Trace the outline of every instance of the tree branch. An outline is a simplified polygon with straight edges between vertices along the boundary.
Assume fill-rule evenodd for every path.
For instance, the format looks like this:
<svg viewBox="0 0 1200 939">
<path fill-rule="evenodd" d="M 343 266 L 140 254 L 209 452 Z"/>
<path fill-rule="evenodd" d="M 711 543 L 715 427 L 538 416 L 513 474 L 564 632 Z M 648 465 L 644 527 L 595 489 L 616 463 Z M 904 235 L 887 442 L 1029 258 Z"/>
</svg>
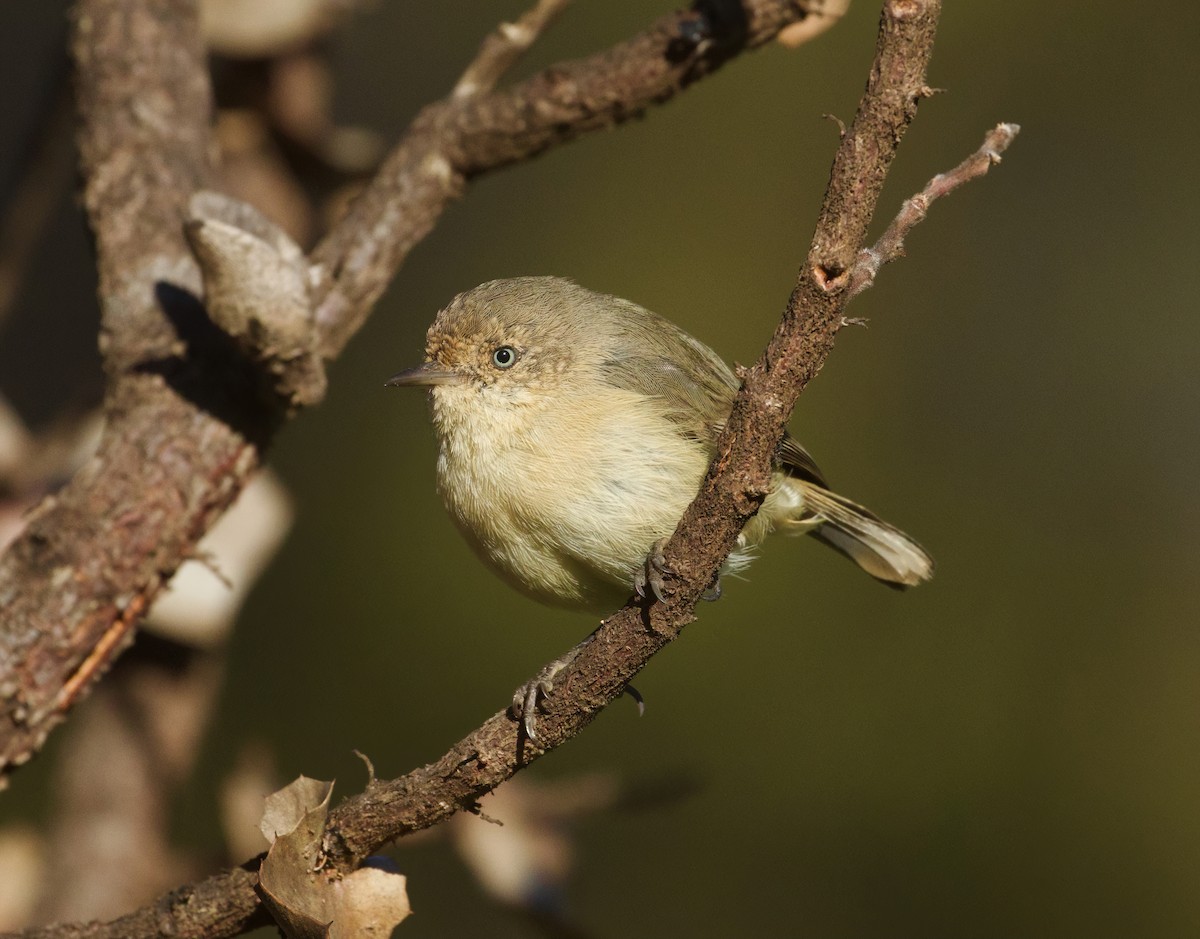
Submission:
<svg viewBox="0 0 1200 939">
<path fill-rule="evenodd" d="M 978 150 L 952 170 L 935 176 L 921 192 L 906 200 L 898 214 L 875 245 L 862 249 L 854 267 L 848 292 L 851 299 L 872 286 L 880 268 L 904 255 L 904 240 L 915 225 L 924 220 L 929 208 L 934 201 L 949 194 L 966 183 L 987 173 L 990 168 L 1001 161 L 1001 156 L 1021 130 L 1018 124 L 1001 123 L 988 133 Z"/>
<path fill-rule="evenodd" d="M 889 165 L 921 98 L 928 94 L 925 77 L 940 9 L 940 0 L 886 0 L 871 77 L 852 126 L 842 139 L 809 254 L 773 339 L 758 362 L 748 370 L 704 484 L 665 549 L 670 575 L 665 603 L 634 600 L 604 623 L 575 659 L 548 700 L 539 724 L 539 744 L 531 745 L 507 711 L 498 712 L 436 762 L 393 781 L 371 781 L 363 793 L 345 800 L 332 814 L 326 836 L 327 869 L 344 872 L 397 837 L 436 824 L 477 800 L 537 757 L 575 735 L 618 695 L 655 652 L 674 639 L 693 617 L 693 609 L 766 492 L 772 459 L 798 394 L 820 368 L 844 319 L 844 309 L 854 293 L 856 263 Z M 233 873 L 216 875 L 188 889 L 207 901 L 220 897 L 223 918 L 194 916 L 175 905 L 166 924 L 180 935 L 218 939 L 245 928 L 257 909 L 250 863 Z M 24 933 L 25 939 L 77 936 L 104 937 L 157 935 L 140 930 L 150 914 L 143 910 L 101 928 L 57 927 Z M 901 237 L 921 218 L 902 212 Z M 958 184 L 982 173 L 960 169 L 951 172 Z M 996 154 L 1011 141 L 1015 125 L 1009 127 L 1000 146 L 989 136 Z M 155 909 L 167 910 L 173 898 L 164 896 Z M 247 918 L 240 926 L 230 909 Z"/>
<path fill-rule="evenodd" d="M 485 172 L 527 159 L 588 132 L 617 125 L 642 114 L 651 105 L 664 103 L 738 54 L 771 41 L 787 25 L 806 19 L 805 9 L 824 10 L 823 0 L 793 3 L 770 0 L 745 0 L 740 4 L 697 3 L 694 9 L 664 16 L 642 34 L 592 57 L 551 67 L 511 89 L 439 101 L 419 113 L 405 137 L 340 224 L 314 249 L 312 258 L 325 276 L 316 293 L 318 326 L 325 356 L 334 357 L 365 321 L 369 311 L 414 246 L 428 233 L 448 204 L 460 195 L 468 181 Z"/>
<path fill-rule="evenodd" d="M 253 929 L 272 925 L 272 921 L 260 902 L 256 889 L 261 855 L 239 868 L 221 873 L 163 895 L 152 904 L 110 922 L 70 923 L 33 928 L 17 933 L 0 934 L 0 939 L 158 939 L 168 936 L 172 939 L 219 939 L 238 936 Z"/>
<path fill-rule="evenodd" d="M 180 363 L 183 321 L 195 317 L 199 276 L 180 226 L 184 201 L 210 177 L 208 122 L 211 104 L 194 5 L 190 0 L 156 0 L 152 3 L 81 1 L 75 9 L 73 43 L 78 73 L 78 104 L 83 123 L 80 160 L 87 182 L 84 199 L 96 236 L 101 312 L 100 344 L 109 378 L 105 404 L 108 428 L 97 454 L 62 491 L 42 501 L 0 562 L 0 779 L 35 753 L 56 723 L 126 643 L 149 598 L 230 500 L 256 459 L 240 434 L 176 391 L 198 377 Z"/>
<path fill-rule="evenodd" d="M 77 0 L 73 44 L 77 70 L 85 202 L 97 244 L 102 316 L 100 341 L 108 377 L 105 434 L 96 457 L 67 486 L 38 506 L 0 561 L 0 782 L 40 749 L 48 734 L 128 643 L 134 627 L 156 594 L 245 485 L 278 427 L 291 415 L 291 402 L 263 394 L 256 363 L 209 319 L 200 303 L 201 277 L 181 231 L 189 198 L 211 180 L 210 93 L 193 0 Z M 311 257 L 323 276 L 313 294 L 321 351 L 327 360 L 341 351 L 408 253 L 429 232 L 450 200 L 480 173 L 526 159 L 588 131 L 618 123 L 671 96 L 742 51 L 767 43 L 781 28 L 805 18 L 805 4 L 784 0 L 743 0 L 732 17 L 687 12 L 665 17 L 640 36 L 587 60 L 554 66 L 513 89 L 447 99 L 423 111 L 362 197 Z"/>
<path fill-rule="evenodd" d="M 464 72 L 452 91 L 452 97 L 461 99 L 492 91 L 498 82 L 536 41 L 544 30 L 564 11 L 570 0 L 538 0 L 537 4 L 513 23 L 501 23 L 493 33 L 486 37 L 476 57 Z"/>
</svg>

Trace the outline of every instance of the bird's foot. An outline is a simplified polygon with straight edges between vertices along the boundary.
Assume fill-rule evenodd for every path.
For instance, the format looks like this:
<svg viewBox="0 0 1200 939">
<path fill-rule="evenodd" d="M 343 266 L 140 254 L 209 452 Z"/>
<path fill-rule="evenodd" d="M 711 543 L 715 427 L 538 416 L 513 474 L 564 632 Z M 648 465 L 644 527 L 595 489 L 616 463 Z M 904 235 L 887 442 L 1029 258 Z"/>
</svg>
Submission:
<svg viewBox="0 0 1200 939">
<path fill-rule="evenodd" d="M 543 711 L 543 702 L 554 691 L 555 683 L 574 661 L 582 650 L 592 641 L 594 634 L 585 639 L 564 655 L 544 666 L 532 680 L 516 689 L 514 693 L 510 712 L 515 720 L 519 721 L 528 740 L 532 743 L 540 743 L 536 726 L 538 713 Z M 643 696 L 631 685 L 626 685 L 622 692 L 633 698 L 637 705 L 639 716 L 644 714 L 645 706 Z"/>
<path fill-rule="evenodd" d="M 635 572 L 634 589 L 639 596 L 645 598 L 651 595 L 661 603 L 665 599 L 665 582 L 664 575 L 676 573 L 665 563 L 664 548 L 668 539 L 662 538 L 655 542 L 646 558 L 644 565 Z"/>
<path fill-rule="evenodd" d="M 663 550 L 668 539 L 664 538 L 655 542 L 648 555 L 642 568 L 638 569 L 634 578 L 634 588 L 639 597 L 645 598 L 650 594 L 661 603 L 665 598 L 665 575 L 677 573 L 666 562 Z M 707 602 L 714 602 L 722 596 L 722 589 L 719 572 L 709 587 L 701 594 L 700 599 Z"/>
<path fill-rule="evenodd" d="M 536 729 L 537 714 L 541 709 L 542 701 L 552 693 L 557 679 L 567 669 L 590 638 L 570 650 L 567 654 L 552 661 L 542 668 L 533 679 L 515 690 L 510 711 L 514 719 L 520 722 L 527 738 L 535 744 L 539 741 Z"/>
</svg>

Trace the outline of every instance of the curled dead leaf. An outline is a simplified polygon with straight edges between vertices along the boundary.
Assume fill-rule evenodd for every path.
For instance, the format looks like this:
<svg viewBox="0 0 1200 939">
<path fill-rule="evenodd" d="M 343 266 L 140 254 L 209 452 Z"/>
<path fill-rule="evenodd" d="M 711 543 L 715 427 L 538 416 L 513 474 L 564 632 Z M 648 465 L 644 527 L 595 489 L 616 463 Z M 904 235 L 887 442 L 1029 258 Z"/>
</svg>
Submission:
<svg viewBox="0 0 1200 939">
<path fill-rule="evenodd" d="M 405 876 L 380 867 L 369 865 L 340 878 L 320 869 L 321 850 L 333 784 L 302 776 L 267 798 L 260 830 L 273 843 L 260 868 L 259 887 L 265 904 L 288 939 L 358 939 L 362 937 L 386 937 L 410 912 Z"/>
</svg>

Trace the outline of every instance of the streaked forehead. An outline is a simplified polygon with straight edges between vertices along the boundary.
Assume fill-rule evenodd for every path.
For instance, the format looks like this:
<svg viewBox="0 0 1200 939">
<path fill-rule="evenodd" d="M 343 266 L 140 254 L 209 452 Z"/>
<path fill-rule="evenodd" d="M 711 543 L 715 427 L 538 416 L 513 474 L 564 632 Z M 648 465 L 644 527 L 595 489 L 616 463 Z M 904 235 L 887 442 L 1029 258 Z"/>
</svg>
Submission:
<svg viewBox="0 0 1200 939">
<path fill-rule="evenodd" d="M 458 295 L 437 316 L 430 330 L 431 339 L 435 333 L 445 336 L 485 336 L 489 338 L 501 338 L 515 330 L 525 333 L 535 333 L 547 339 L 569 340 L 573 324 L 577 323 L 583 310 L 594 304 L 598 295 L 562 278 L 550 277 L 519 277 L 506 280 L 491 281 Z"/>
</svg>

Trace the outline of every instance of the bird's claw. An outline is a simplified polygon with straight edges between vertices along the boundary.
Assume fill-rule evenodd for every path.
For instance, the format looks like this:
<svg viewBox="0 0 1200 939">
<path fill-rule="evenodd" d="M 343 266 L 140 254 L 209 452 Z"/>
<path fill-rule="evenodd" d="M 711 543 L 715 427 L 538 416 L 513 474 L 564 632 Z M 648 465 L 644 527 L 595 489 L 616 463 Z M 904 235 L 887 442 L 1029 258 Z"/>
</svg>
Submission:
<svg viewBox="0 0 1200 939">
<path fill-rule="evenodd" d="M 714 579 L 712 583 L 700 597 L 701 600 L 708 602 L 714 602 L 720 599 L 722 595 L 722 588 L 719 573 Z"/>
<path fill-rule="evenodd" d="M 644 565 L 636 571 L 634 579 L 634 588 L 639 597 L 646 598 L 651 594 L 659 603 L 665 600 L 665 575 L 674 574 L 674 570 L 667 565 L 663 550 L 668 540 L 664 538 L 655 542 L 646 558 Z"/>
<path fill-rule="evenodd" d="M 622 693 L 630 697 L 635 701 L 638 711 L 639 718 L 645 715 L 645 701 L 642 695 L 634 686 L 627 684 Z"/>
<path fill-rule="evenodd" d="M 516 689 L 513 696 L 511 711 L 513 718 L 520 722 L 526 736 L 531 743 L 540 742 L 536 730 L 536 716 L 541 708 L 542 701 L 552 693 L 555 681 L 574 659 L 577 650 L 573 650 L 569 654 L 550 663 L 542 669 L 532 680 Z"/>
<path fill-rule="evenodd" d="M 590 641 L 590 637 L 564 656 L 548 664 L 530 681 L 515 690 L 510 711 L 514 719 L 519 722 L 526 737 L 532 743 L 541 743 L 536 728 L 536 715 L 543 710 L 542 703 L 554 690 L 555 682 L 574 660 L 585 645 Z M 640 717 L 645 713 L 645 701 L 640 692 L 631 685 L 626 685 L 622 692 L 635 700 Z"/>
</svg>

